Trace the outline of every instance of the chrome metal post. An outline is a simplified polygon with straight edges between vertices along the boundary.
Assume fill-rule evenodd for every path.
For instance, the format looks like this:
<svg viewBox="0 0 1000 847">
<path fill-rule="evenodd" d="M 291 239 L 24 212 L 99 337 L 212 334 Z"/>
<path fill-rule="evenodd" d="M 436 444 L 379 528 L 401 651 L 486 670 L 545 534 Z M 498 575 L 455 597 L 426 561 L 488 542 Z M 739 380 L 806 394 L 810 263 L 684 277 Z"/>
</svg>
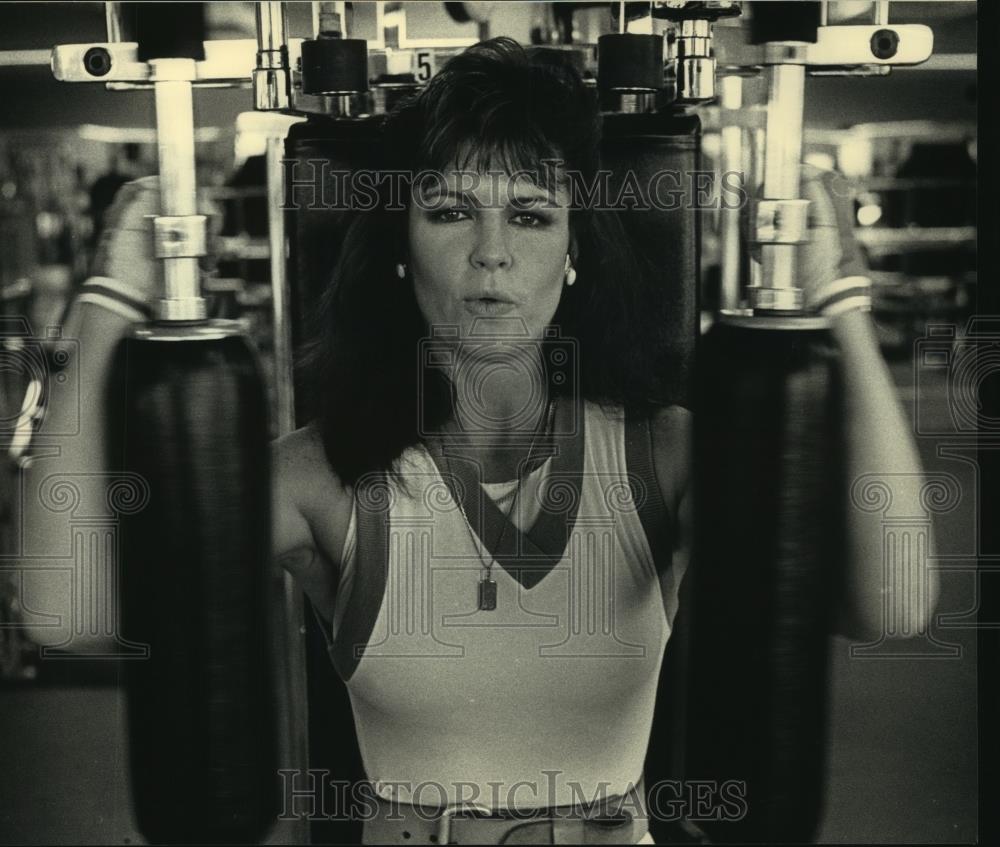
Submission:
<svg viewBox="0 0 1000 847">
<path fill-rule="evenodd" d="M 282 159 L 283 155 L 283 139 L 273 135 L 266 140 L 266 155 L 270 264 L 274 318 L 275 354 L 279 436 L 294 431 L 295 426 L 293 386 L 293 367 L 291 317 L 291 289 L 287 272 L 285 220 L 282 207 L 283 189 Z"/>
<path fill-rule="evenodd" d="M 720 248 L 720 308 L 727 310 L 740 308 L 741 290 L 741 261 L 740 208 L 720 208 L 719 226 Z M 720 103 L 723 115 L 721 133 L 721 159 L 720 166 L 723 178 L 728 174 L 743 171 L 743 128 L 738 125 L 726 125 L 726 114 L 730 111 L 736 112 L 742 105 L 743 79 L 737 75 L 722 75 L 720 84 L 721 94 Z"/>
<path fill-rule="evenodd" d="M 274 374 L 277 406 L 277 435 L 285 435 L 295 430 L 294 380 L 291 315 L 291 288 L 287 270 L 286 232 L 283 205 L 284 188 L 283 153 L 284 133 L 269 133 L 266 144 L 267 191 L 275 366 Z M 282 724 L 282 765 L 305 778 L 309 760 L 308 726 L 309 718 L 307 676 L 305 653 L 305 612 L 302 592 L 290 573 L 284 571 L 275 577 L 281 580 L 280 608 L 282 695 L 279 699 L 279 719 Z M 295 819 L 296 842 L 305 843 L 309 840 L 308 819 Z"/>
<path fill-rule="evenodd" d="M 197 214 L 192 86 L 195 75 L 195 62 L 190 59 L 154 59 L 149 62 L 155 97 L 161 214 L 154 222 L 155 253 L 163 262 L 165 296 L 160 302 L 160 318 L 167 320 L 200 320 L 206 317 L 205 301 L 200 295 L 200 276 L 198 257 L 205 254 L 205 219 Z"/>
<path fill-rule="evenodd" d="M 768 90 L 764 183 L 764 197 L 768 199 L 799 199 L 805 72 L 804 65 L 779 64 L 767 68 Z M 797 245 L 774 244 L 762 246 L 762 262 L 764 266 L 765 285 L 775 289 L 790 289 L 795 287 L 796 255 Z"/>
<path fill-rule="evenodd" d="M 802 290 L 797 286 L 796 261 L 798 246 L 806 238 L 805 225 L 807 202 L 800 200 L 800 166 L 802 147 L 805 73 L 805 45 L 793 41 L 768 44 L 769 58 L 773 57 L 766 70 L 768 84 L 763 199 L 756 204 L 755 233 L 760 245 L 761 268 L 760 285 L 750 289 L 750 305 L 755 309 L 771 311 L 800 311 L 803 303 Z M 770 230 L 766 237 L 761 233 Z"/>
<path fill-rule="evenodd" d="M 343 38 L 347 38 L 346 6 L 344 2 L 325 2 L 311 2 L 313 38 L 318 38 L 322 35 L 330 36 L 335 34 Z"/>
<path fill-rule="evenodd" d="M 263 111 L 275 111 L 289 108 L 290 102 L 290 77 L 286 38 L 287 27 L 284 2 L 258 2 L 256 6 L 256 24 L 258 45 L 257 64 L 252 76 L 255 109 Z"/>
<path fill-rule="evenodd" d="M 108 41 L 112 43 L 117 43 L 123 41 L 122 32 L 122 28 L 121 2 L 105 2 L 105 18 Z"/>
</svg>

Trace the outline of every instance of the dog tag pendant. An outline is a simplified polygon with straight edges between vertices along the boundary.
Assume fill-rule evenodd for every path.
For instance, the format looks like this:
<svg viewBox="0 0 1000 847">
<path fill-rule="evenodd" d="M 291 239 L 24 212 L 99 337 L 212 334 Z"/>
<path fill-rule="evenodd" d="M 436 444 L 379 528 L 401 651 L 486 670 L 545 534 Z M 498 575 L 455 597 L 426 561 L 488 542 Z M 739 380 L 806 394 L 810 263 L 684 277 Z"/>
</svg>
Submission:
<svg viewBox="0 0 1000 847">
<path fill-rule="evenodd" d="M 492 579 L 488 577 L 480 580 L 479 585 L 479 601 L 478 608 L 481 610 L 495 610 L 497 599 L 497 583 Z"/>
</svg>

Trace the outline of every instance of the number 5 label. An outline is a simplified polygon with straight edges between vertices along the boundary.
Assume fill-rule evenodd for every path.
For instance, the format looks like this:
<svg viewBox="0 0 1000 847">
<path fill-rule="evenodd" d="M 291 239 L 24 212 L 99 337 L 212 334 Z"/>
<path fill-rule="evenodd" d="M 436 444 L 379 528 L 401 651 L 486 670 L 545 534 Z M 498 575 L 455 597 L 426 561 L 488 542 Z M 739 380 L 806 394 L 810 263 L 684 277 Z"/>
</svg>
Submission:
<svg viewBox="0 0 1000 847">
<path fill-rule="evenodd" d="M 429 49 L 424 49 L 415 51 L 414 58 L 414 74 L 415 78 L 418 83 L 427 83 L 436 71 L 433 51 Z"/>
</svg>

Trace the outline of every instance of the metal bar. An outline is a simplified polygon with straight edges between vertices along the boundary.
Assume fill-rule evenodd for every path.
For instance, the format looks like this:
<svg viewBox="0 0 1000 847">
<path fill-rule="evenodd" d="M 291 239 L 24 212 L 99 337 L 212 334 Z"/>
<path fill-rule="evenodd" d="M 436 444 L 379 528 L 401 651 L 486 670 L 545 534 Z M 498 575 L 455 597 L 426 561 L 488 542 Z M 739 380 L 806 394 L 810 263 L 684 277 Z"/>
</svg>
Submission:
<svg viewBox="0 0 1000 847">
<path fill-rule="evenodd" d="M 748 157 L 750 161 L 752 178 L 751 183 L 751 191 L 756 193 L 757 187 L 761 182 L 765 164 L 766 133 L 764 128 L 758 127 L 751 130 L 752 148 Z M 748 285 L 752 288 L 757 288 L 763 285 L 761 262 L 757 261 L 751 261 L 749 267 L 749 276 Z"/>
<path fill-rule="evenodd" d="M 874 24 L 884 26 L 889 24 L 889 0 L 875 0 L 874 5 Z"/>
<path fill-rule="evenodd" d="M 374 41 L 369 43 L 369 49 L 383 50 L 386 48 L 385 33 L 384 29 L 385 25 L 384 21 L 385 15 L 385 4 L 384 0 L 376 0 L 375 5 L 375 29 L 376 37 Z"/>
<path fill-rule="evenodd" d="M 942 53 L 933 55 L 924 62 L 918 65 L 899 67 L 898 71 L 949 71 L 974 72 L 978 70 L 978 54 L 952 54 Z"/>
<path fill-rule="evenodd" d="M 776 64 L 767 67 L 768 89 L 764 176 L 764 197 L 768 199 L 798 199 L 800 195 L 800 165 L 802 150 L 805 66 L 797 64 Z M 797 244 L 762 244 L 761 249 L 763 288 L 781 291 L 796 289 L 796 260 Z M 782 300 L 791 306 L 791 299 L 786 296 Z"/>
<path fill-rule="evenodd" d="M 284 213 L 281 207 L 284 188 L 282 166 L 283 140 L 279 137 L 268 137 L 266 144 L 267 188 L 271 278 L 273 294 L 275 354 L 276 366 L 276 387 L 278 407 L 278 427 L 279 435 L 287 434 L 295 429 L 293 386 L 293 364 L 291 322 L 291 291 L 286 262 L 286 239 Z"/>
<path fill-rule="evenodd" d="M 259 50 L 269 52 L 278 52 L 286 43 L 286 24 L 284 2 L 258 2 L 256 6 L 256 20 Z"/>
<path fill-rule="evenodd" d="M 52 51 L 48 49 L 27 49 L 25 50 L 6 50 L 0 51 L 0 67 L 45 66 L 49 66 L 52 58 Z"/>
<path fill-rule="evenodd" d="M 740 287 L 741 273 L 740 209 L 724 208 L 720 208 L 720 305 L 723 310 L 739 309 L 741 293 Z M 722 126 L 721 131 L 721 169 L 723 175 L 743 171 L 743 129 L 739 126 Z M 742 103 L 742 78 L 734 74 L 721 77 L 721 105 L 724 110 L 740 110 Z"/>
<path fill-rule="evenodd" d="M 273 313 L 278 436 L 288 434 L 295 429 L 292 335 L 291 328 L 291 289 L 287 269 L 285 220 L 282 206 L 284 190 L 283 173 L 283 137 L 269 134 L 266 145 L 267 193 Z M 281 620 L 283 648 L 280 652 L 283 684 L 278 706 L 282 729 L 281 735 L 283 767 L 300 774 L 306 774 L 309 758 L 308 729 L 309 712 L 304 633 L 305 629 L 303 597 L 291 574 L 285 571 L 282 575 Z M 307 843 L 309 839 L 308 818 L 296 818 L 293 825 L 298 843 Z"/>
<path fill-rule="evenodd" d="M 287 43 L 287 29 L 284 2 L 259 2 L 255 6 L 257 39 L 256 67 L 252 75 L 255 105 L 255 109 L 263 111 L 275 111 L 289 108 L 290 102 L 290 80 Z"/>
<path fill-rule="evenodd" d="M 192 81 L 195 76 L 194 59 L 154 59 L 149 62 L 152 73 L 156 112 L 161 212 L 163 216 L 177 217 L 197 215 L 197 206 Z M 161 304 L 162 316 L 169 319 L 197 320 L 205 317 L 205 304 L 200 294 L 198 258 L 190 256 L 163 258 L 165 296 Z"/>
<path fill-rule="evenodd" d="M 105 16 L 108 41 L 114 43 L 123 41 L 122 28 L 122 11 L 120 2 L 105 2 Z"/>
<path fill-rule="evenodd" d="M 805 69 L 803 65 L 781 64 L 767 67 L 768 85 L 764 187 L 764 196 L 770 199 L 798 199 L 800 186 L 800 167 L 802 139 Z"/>
<path fill-rule="evenodd" d="M 341 2 L 330 2 L 326 0 L 322 2 L 312 3 L 314 38 L 318 38 L 322 35 L 330 36 L 336 33 L 342 37 L 346 37 L 345 3 Z"/>
</svg>

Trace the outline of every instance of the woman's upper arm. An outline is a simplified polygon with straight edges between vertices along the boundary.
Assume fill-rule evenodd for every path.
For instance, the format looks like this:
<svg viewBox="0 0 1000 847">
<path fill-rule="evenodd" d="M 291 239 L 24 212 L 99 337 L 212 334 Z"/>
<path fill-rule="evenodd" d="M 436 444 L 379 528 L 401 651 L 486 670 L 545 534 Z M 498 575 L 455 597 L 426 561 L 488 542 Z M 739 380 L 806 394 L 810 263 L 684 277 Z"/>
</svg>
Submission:
<svg viewBox="0 0 1000 847">
<path fill-rule="evenodd" d="M 340 556 L 350 517 L 352 502 L 350 492 L 342 487 L 325 460 L 318 434 L 309 426 L 280 438 L 272 444 L 272 540 L 273 554 L 283 567 L 294 576 L 322 617 L 331 621 L 339 578 Z"/>
<path fill-rule="evenodd" d="M 678 506 L 690 486 L 692 416 L 690 410 L 678 405 L 659 407 L 652 416 L 652 437 L 654 453 L 654 465 L 662 496 L 675 521 L 679 515 Z"/>
<path fill-rule="evenodd" d="M 314 546 L 312 533 L 301 507 L 301 474 L 302 470 L 301 439 L 298 432 L 293 432 L 273 442 L 271 446 L 272 476 L 272 547 L 275 558 L 283 561 L 297 550 Z"/>
<path fill-rule="evenodd" d="M 691 469 L 692 465 L 692 416 L 690 410 L 677 405 L 658 408 L 652 417 L 652 437 L 654 453 L 654 465 L 662 496 L 674 524 L 672 566 L 669 570 L 669 579 L 676 580 L 686 571 L 690 556 L 692 531 Z"/>
</svg>

